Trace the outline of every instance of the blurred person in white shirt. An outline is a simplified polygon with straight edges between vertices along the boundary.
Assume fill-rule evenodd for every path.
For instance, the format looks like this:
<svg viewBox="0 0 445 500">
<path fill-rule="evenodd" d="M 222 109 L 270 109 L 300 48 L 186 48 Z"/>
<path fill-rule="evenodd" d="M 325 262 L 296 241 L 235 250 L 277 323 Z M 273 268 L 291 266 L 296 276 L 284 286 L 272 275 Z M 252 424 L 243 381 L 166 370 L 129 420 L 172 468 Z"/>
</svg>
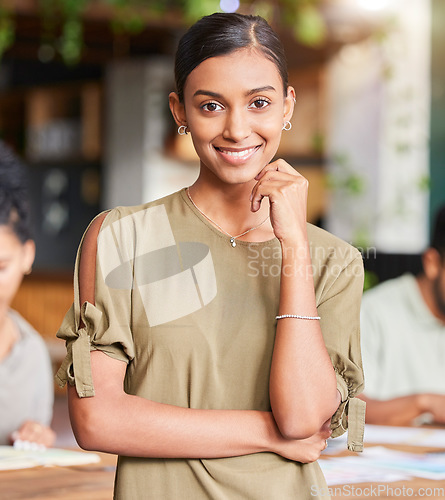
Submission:
<svg viewBox="0 0 445 500">
<path fill-rule="evenodd" d="M 405 425 L 427 422 L 445 424 L 445 224 L 445 205 L 437 213 L 431 244 L 422 255 L 422 272 L 416 276 L 409 274 L 387 281 L 371 289 L 364 294 L 361 309 L 361 334 L 363 365 L 365 376 L 365 389 L 361 398 L 367 402 L 366 422 L 374 424 Z"/>
</svg>

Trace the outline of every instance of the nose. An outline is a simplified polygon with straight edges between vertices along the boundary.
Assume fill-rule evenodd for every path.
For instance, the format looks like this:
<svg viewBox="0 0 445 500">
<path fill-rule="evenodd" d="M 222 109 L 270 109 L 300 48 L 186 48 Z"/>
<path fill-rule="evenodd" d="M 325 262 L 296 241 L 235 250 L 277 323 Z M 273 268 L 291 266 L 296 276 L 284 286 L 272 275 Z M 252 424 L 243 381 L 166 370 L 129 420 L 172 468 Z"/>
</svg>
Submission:
<svg viewBox="0 0 445 500">
<path fill-rule="evenodd" d="M 246 138 L 250 136 L 252 129 L 247 110 L 235 109 L 230 109 L 232 110 L 227 110 L 224 125 L 223 138 L 235 142 L 242 142 Z"/>
</svg>

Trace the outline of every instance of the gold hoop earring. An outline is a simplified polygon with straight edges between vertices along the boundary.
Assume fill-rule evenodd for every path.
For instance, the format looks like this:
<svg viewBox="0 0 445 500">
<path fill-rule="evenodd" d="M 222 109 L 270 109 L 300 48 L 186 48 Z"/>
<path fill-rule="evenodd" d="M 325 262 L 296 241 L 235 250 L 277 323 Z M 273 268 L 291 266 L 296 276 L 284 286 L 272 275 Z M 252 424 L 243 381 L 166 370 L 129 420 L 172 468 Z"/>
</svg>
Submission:
<svg viewBox="0 0 445 500">
<path fill-rule="evenodd" d="M 188 131 L 188 127 L 186 125 L 183 125 L 179 126 L 177 131 L 179 135 L 187 135 Z"/>
<path fill-rule="evenodd" d="M 287 131 L 291 130 L 292 126 L 292 123 L 290 121 L 286 121 L 283 126 L 282 130 Z"/>
</svg>

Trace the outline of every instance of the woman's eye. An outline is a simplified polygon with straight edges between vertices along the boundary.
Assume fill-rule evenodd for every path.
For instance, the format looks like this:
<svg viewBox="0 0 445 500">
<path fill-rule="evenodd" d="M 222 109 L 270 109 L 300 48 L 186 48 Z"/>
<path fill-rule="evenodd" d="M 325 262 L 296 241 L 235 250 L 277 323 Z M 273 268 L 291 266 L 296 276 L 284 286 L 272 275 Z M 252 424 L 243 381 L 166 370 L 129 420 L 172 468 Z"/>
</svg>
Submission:
<svg viewBox="0 0 445 500">
<path fill-rule="evenodd" d="M 203 109 L 206 111 L 212 112 L 221 110 L 222 108 L 220 105 L 214 102 L 210 102 L 203 105 L 202 108 Z"/>
<path fill-rule="evenodd" d="M 250 106 L 250 107 L 256 109 L 262 109 L 268 106 L 270 103 L 268 100 L 264 99 L 256 99 L 255 102 L 254 100 Z"/>
</svg>

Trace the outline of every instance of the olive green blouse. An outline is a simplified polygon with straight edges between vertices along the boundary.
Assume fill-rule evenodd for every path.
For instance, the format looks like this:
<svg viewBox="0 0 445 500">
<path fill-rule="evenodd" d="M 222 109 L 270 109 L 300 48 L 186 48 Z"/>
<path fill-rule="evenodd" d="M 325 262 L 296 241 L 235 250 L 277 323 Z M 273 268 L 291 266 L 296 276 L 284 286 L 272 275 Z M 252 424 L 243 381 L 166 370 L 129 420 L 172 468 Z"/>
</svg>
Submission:
<svg viewBox="0 0 445 500">
<path fill-rule="evenodd" d="M 190 408 L 213 409 L 237 409 L 271 411 L 268 384 L 279 300 L 281 249 L 278 239 L 257 243 L 237 241 L 236 248 L 230 245 L 229 238 L 208 222 L 189 201 L 185 189 L 159 200 L 137 207 L 119 207 L 107 213 L 98 237 L 95 291 L 96 304 L 78 304 L 78 263 L 82 248 L 80 244 L 75 273 L 75 300 L 58 333 L 58 337 L 66 340 L 68 354 L 56 376 L 61 387 L 67 382 L 76 387 L 79 397 L 94 397 L 90 365 L 90 350 L 99 350 L 128 364 L 124 384 L 127 393 L 159 402 Z M 115 499 L 243 500 L 256 499 L 280 500 L 318 498 L 308 493 L 326 486 L 317 462 L 309 464 L 296 463 L 273 453 L 257 453 L 252 455 L 218 459 L 160 459 L 119 457 L 115 488 Z M 356 249 L 317 227 L 308 224 L 317 305 L 323 334 L 336 374 L 342 402 L 332 421 L 333 437 L 341 435 L 349 425 L 348 447 L 359 452 L 362 447 L 364 408 L 354 396 L 363 389 L 363 380 L 359 334 L 359 314 L 363 275 L 361 255 Z M 80 317 L 85 327 L 79 329 Z"/>
</svg>

